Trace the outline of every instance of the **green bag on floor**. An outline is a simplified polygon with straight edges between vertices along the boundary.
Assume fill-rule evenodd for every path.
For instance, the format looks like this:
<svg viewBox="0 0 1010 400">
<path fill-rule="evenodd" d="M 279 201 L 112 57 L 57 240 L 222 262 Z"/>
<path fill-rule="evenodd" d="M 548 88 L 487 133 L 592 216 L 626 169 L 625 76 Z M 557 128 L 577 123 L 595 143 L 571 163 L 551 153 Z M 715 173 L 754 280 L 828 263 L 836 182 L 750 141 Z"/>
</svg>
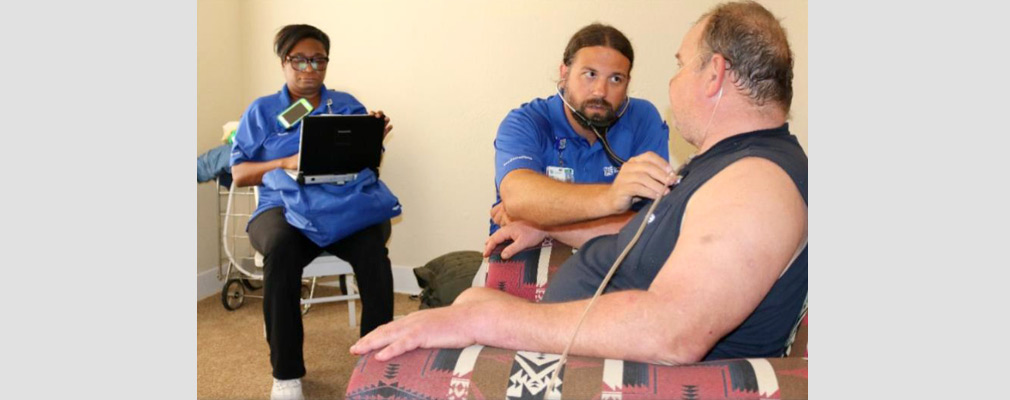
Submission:
<svg viewBox="0 0 1010 400">
<path fill-rule="evenodd" d="M 477 251 L 457 251 L 440 256 L 413 270 L 419 286 L 422 290 L 420 297 L 420 304 L 419 309 L 435 308 L 450 305 L 461 292 L 472 286 L 472 282 L 483 260 L 482 254 Z"/>
</svg>

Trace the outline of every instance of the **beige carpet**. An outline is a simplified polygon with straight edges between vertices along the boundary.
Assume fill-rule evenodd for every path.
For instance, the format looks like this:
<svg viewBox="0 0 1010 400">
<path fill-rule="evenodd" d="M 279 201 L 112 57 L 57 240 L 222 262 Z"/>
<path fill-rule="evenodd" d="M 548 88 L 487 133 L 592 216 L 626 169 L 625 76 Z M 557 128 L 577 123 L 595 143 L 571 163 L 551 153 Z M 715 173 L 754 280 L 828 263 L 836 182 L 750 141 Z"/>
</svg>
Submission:
<svg viewBox="0 0 1010 400">
<path fill-rule="evenodd" d="M 244 305 L 234 311 L 225 310 L 218 294 L 199 301 L 197 307 L 198 399 L 268 399 L 272 383 L 269 350 L 263 335 L 262 300 L 246 297 Z M 315 304 L 303 318 L 305 331 L 304 356 L 307 373 L 303 380 L 303 388 L 306 399 L 342 399 L 352 370 L 357 359 L 348 352 L 348 348 L 359 338 L 358 327 L 351 328 L 348 324 L 348 310 L 346 302 Z M 404 294 L 395 294 L 394 316 L 404 315 L 417 310 L 420 302 Z M 320 287 L 316 295 L 327 296 L 338 294 L 338 289 L 330 287 Z M 359 301 L 356 308 L 359 322 L 361 309 Z M 247 294 L 259 295 L 263 290 L 256 290 Z"/>
</svg>

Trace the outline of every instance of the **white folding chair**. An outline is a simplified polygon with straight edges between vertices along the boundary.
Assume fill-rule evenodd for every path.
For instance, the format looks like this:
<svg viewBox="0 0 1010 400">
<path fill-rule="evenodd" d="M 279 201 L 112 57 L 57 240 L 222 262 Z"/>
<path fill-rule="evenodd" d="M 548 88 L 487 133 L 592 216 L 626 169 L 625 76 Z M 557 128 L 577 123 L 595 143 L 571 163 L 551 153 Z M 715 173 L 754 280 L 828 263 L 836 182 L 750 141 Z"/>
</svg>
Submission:
<svg viewBox="0 0 1010 400">
<path fill-rule="evenodd" d="M 308 295 L 301 298 L 302 312 L 304 316 L 313 304 L 331 302 L 347 301 L 350 327 L 356 327 L 356 307 L 355 300 L 359 300 L 360 296 L 355 283 L 353 269 L 349 263 L 331 254 L 324 252 L 303 269 L 302 278 L 311 280 Z M 346 294 L 316 298 L 314 294 L 318 278 L 329 276 L 341 276 L 341 288 L 346 290 Z M 258 267 L 263 268 L 263 256 L 257 252 L 255 256 L 255 263 Z"/>
<path fill-rule="evenodd" d="M 347 301 L 350 327 L 356 327 L 356 306 L 355 301 L 360 299 L 352 268 L 350 264 L 334 255 L 324 252 L 303 269 L 302 278 L 310 281 L 308 294 L 302 296 L 301 302 L 303 315 L 308 312 L 313 304 L 329 302 Z M 341 289 L 345 290 L 344 294 L 318 298 L 313 298 L 318 278 L 337 275 L 341 282 Z M 237 269 L 250 278 L 262 280 L 263 274 L 245 270 L 240 263 L 235 263 L 230 250 L 226 245 L 225 250 Z M 228 217 L 231 213 L 231 209 L 233 200 L 232 195 L 236 187 L 233 182 L 230 190 L 223 232 L 224 237 L 227 238 Z M 264 264 L 261 253 L 255 252 L 254 257 L 254 265 L 261 270 Z M 258 187 L 254 187 L 254 197 L 258 202 Z"/>
</svg>

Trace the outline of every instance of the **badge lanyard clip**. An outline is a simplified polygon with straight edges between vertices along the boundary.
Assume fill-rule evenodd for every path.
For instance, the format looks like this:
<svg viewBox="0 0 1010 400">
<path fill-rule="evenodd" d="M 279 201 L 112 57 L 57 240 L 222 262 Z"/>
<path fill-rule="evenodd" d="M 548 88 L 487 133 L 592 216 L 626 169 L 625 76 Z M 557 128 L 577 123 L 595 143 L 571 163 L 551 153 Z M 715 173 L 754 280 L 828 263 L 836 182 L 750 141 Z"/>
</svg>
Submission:
<svg viewBox="0 0 1010 400">
<path fill-rule="evenodd" d="M 558 161 L 560 168 L 565 166 L 563 158 L 563 151 L 565 148 L 567 143 L 565 138 L 555 138 L 555 146 L 558 153 Z"/>
</svg>

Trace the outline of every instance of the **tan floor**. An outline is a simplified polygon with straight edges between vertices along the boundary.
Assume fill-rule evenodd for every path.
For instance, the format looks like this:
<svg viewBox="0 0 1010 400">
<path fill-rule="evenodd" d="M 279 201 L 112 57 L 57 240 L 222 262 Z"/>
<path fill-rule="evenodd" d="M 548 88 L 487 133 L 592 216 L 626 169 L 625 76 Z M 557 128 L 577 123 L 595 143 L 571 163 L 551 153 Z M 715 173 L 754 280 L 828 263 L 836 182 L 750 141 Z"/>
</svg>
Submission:
<svg viewBox="0 0 1010 400">
<path fill-rule="evenodd" d="M 272 383 L 268 346 L 263 335 L 262 300 L 246 297 L 245 304 L 234 311 L 225 310 L 219 294 L 197 302 L 198 399 L 268 399 Z M 307 373 L 303 380 L 303 388 L 306 399 L 342 399 L 357 356 L 349 355 L 348 348 L 359 338 L 358 327 L 352 328 L 348 325 L 348 310 L 346 302 L 315 304 L 303 319 L 305 330 L 304 355 Z M 404 315 L 417 310 L 420 303 L 404 294 L 395 294 L 394 315 Z M 322 287 L 319 294 L 326 296 L 339 293 L 336 288 Z M 356 308 L 359 322 L 361 309 L 359 301 Z M 247 292 L 252 295 L 261 294 L 262 290 Z"/>
</svg>

